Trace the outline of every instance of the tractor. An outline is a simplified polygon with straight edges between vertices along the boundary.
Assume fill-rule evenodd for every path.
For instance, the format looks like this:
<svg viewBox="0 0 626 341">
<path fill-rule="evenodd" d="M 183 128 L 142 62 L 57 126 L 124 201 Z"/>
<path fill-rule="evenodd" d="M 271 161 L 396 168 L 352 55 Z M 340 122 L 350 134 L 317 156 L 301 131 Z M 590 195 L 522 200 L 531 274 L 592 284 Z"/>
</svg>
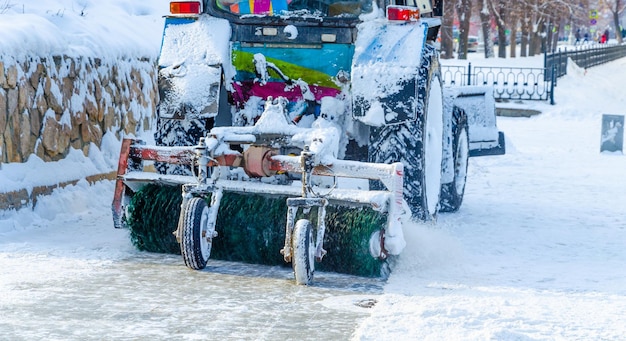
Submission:
<svg viewBox="0 0 626 341">
<path fill-rule="evenodd" d="M 153 145 L 135 138 L 123 138 L 113 204 L 114 227 L 130 227 L 132 241 L 142 250 L 180 253 L 187 267 L 198 270 L 206 268 L 209 257 L 273 265 L 291 263 L 297 285 L 311 283 L 315 269 L 373 276 L 388 274 L 388 260 L 399 255 L 404 247 L 403 224 L 404 220 L 431 221 L 441 212 L 457 212 L 463 200 L 469 156 L 504 154 L 504 135 L 497 130 L 493 90 L 487 86 L 449 87 L 443 85 L 437 42 L 443 8 L 441 1 L 415 0 L 209 0 L 170 2 L 170 15 L 166 16 L 158 67 L 159 100 Z"/>
</svg>

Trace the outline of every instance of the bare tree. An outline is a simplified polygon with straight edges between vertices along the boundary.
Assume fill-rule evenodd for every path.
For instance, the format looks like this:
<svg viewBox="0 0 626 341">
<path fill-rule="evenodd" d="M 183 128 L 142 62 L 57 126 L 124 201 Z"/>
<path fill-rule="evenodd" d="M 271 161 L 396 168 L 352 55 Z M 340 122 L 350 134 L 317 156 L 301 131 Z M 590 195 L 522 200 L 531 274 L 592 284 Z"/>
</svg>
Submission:
<svg viewBox="0 0 626 341">
<path fill-rule="evenodd" d="M 517 48 L 517 42 L 516 38 L 517 36 L 519 19 L 521 14 L 517 6 L 510 10 L 509 20 L 508 24 L 510 28 L 510 57 L 515 59 Z"/>
<path fill-rule="evenodd" d="M 453 50 L 454 48 L 453 34 L 454 12 L 454 0 L 443 0 L 443 8 L 442 25 L 440 33 L 441 35 L 441 53 L 440 57 L 443 59 L 449 59 L 454 58 Z"/>
<path fill-rule="evenodd" d="M 5 13 L 15 5 L 8 0 L 4 0 L 6 1 L 0 2 L 0 14 L 4 14 Z"/>
<path fill-rule="evenodd" d="M 612 15 L 613 23 L 615 30 L 617 39 L 620 44 L 624 41 L 621 33 L 621 26 L 619 21 L 619 17 L 626 9 L 626 1 L 622 0 L 601 0 L 608 8 Z"/>
<path fill-rule="evenodd" d="M 517 48 L 520 47 L 520 56 L 525 57 L 556 49 L 560 38 L 565 34 L 571 34 L 581 28 L 586 27 L 589 23 L 589 0 L 442 0 L 448 4 L 443 18 L 442 51 L 449 47 L 449 52 L 442 53 L 452 59 L 454 14 L 450 7 L 455 8 L 459 21 L 459 59 L 466 59 L 467 37 L 469 30 L 469 21 L 468 6 L 473 8 L 480 18 L 481 28 L 484 41 L 484 52 L 486 58 L 494 57 L 492 22 L 495 22 L 497 32 L 498 58 L 507 58 L 507 45 L 510 45 L 509 57 L 517 57 Z M 619 15 L 626 10 L 626 0 L 597 0 L 611 5 L 616 31 L 620 32 Z M 617 34 L 618 39 L 622 39 L 621 34 Z M 521 35 L 521 41 L 516 39 Z M 568 27 L 567 31 L 562 28 Z"/>
<path fill-rule="evenodd" d="M 564 3 L 562 1 L 544 0 L 526 0 L 525 12 L 529 31 L 530 42 L 528 55 L 531 56 L 547 51 L 551 43 L 551 26 L 554 21 L 554 6 L 557 4 Z"/>
<path fill-rule="evenodd" d="M 505 0 L 485 0 L 488 2 L 490 9 L 495 21 L 497 27 L 498 37 L 498 58 L 506 58 L 506 27 L 509 13 L 508 2 Z"/>
<path fill-rule="evenodd" d="M 488 0 L 477 0 L 476 5 L 479 15 L 481 23 L 481 28 L 483 36 L 484 42 L 484 54 L 485 58 L 494 58 L 493 43 L 491 33 L 491 29 L 490 25 L 491 17 L 489 9 L 487 2 Z"/>
<path fill-rule="evenodd" d="M 529 55 L 530 39 L 529 40 L 531 29 L 531 21 L 529 15 L 523 15 L 520 20 L 521 35 L 521 39 L 520 44 L 521 44 L 520 51 L 520 57 L 526 57 Z M 523 2 L 520 7 L 521 12 L 527 14 L 529 6 L 528 3 Z"/>
<path fill-rule="evenodd" d="M 556 50 L 559 39 L 559 32 L 564 31 L 560 28 L 564 23 L 569 22 L 571 27 L 573 23 L 578 27 L 584 23 L 588 23 L 589 18 L 588 5 L 588 0 L 525 0 L 527 4 L 526 13 L 532 13 L 529 17 L 529 22 L 531 45 L 529 51 L 529 55 L 533 55 L 538 53 Z"/>
<path fill-rule="evenodd" d="M 459 19 L 459 33 L 458 56 L 459 59 L 467 59 L 468 39 L 470 24 L 472 5 L 472 0 L 458 0 L 456 8 L 457 15 Z"/>
</svg>

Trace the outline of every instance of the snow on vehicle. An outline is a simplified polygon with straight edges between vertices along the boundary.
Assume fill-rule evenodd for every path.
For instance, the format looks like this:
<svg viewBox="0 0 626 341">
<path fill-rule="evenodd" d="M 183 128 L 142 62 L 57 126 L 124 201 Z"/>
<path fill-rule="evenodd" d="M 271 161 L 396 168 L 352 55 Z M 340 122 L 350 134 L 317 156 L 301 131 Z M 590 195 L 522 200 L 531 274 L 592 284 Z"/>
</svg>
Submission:
<svg viewBox="0 0 626 341">
<path fill-rule="evenodd" d="M 136 246 L 152 251 L 177 251 L 153 246 L 173 235 L 188 268 L 205 269 L 209 257 L 273 264 L 276 259 L 266 253 L 281 254 L 281 262 L 291 262 L 297 284 L 310 284 L 315 268 L 331 261 L 327 270 L 375 276 L 385 270 L 384 259 L 400 254 L 405 245 L 401 222 L 403 214 L 422 221 L 433 219 L 438 211 L 458 211 L 463 199 L 469 155 L 504 154 L 503 135 L 497 131 L 493 98 L 490 88 L 443 88 L 435 41 L 440 27 L 441 2 L 415 1 L 249 0 L 172 1 L 166 21 L 159 64 L 159 104 L 155 147 L 128 138 L 123 141 L 113 207 L 115 227 L 130 226 Z M 144 167 L 153 161 L 156 173 Z M 166 233 L 152 233 L 163 225 Z"/>
</svg>

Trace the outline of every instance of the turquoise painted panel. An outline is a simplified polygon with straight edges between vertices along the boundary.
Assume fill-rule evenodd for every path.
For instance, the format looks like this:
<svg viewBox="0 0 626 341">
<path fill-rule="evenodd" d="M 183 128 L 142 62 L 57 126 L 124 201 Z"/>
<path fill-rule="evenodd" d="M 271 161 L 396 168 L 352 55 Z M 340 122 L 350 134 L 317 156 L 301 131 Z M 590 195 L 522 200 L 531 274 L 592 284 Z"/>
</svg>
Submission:
<svg viewBox="0 0 626 341">
<path fill-rule="evenodd" d="M 321 48 L 302 48 L 248 47 L 243 47 L 238 43 L 234 43 L 233 49 L 254 54 L 259 53 L 263 54 L 267 58 L 272 58 L 303 67 L 321 72 L 333 77 L 341 70 L 349 73 L 351 68 L 352 58 L 354 54 L 354 46 L 347 44 L 323 44 Z"/>
</svg>

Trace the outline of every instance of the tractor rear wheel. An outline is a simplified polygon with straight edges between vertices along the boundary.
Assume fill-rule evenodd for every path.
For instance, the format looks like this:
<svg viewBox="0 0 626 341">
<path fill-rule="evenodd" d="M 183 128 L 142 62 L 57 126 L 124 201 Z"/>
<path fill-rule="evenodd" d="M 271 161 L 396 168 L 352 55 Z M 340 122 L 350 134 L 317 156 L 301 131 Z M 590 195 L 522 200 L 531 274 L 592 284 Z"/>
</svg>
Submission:
<svg viewBox="0 0 626 341">
<path fill-rule="evenodd" d="M 313 278 L 315 250 L 312 225 L 310 221 L 305 219 L 301 219 L 296 222 L 292 237 L 292 263 L 296 284 L 303 285 L 309 285 Z"/>
<path fill-rule="evenodd" d="M 440 71 L 435 48 L 427 44 L 422 54 L 422 63 L 418 77 L 420 81 L 417 88 L 417 120 L 376 128 L 371 128 L 369 151 L 369 162 L 383 163 L 402 162 L 404 166 L 404 197 L 410 208 L 413 219 L 424 220 L 432 220 L 437 211 L 441 185 L 441 175 L 443 151 L 443 98 Z"/>
<path fill-rule="evenodd" d="M 452 126 L 452 134 L 453 139 L 452 143 L 453 153 L 453 177 L 452 182 L 443 184 L 441 189 L 440 212 L 456 212 L 460 208 L 463 199 L 466 182 L 469 153 L 469 147 L 468 126 L 467 117 L 464 111 L 457 107 L 453 109 Z"/>
<path fill-rule="evenodd" d="M 197 145 L 199 141 L 210 129 L 212 125 L 212 120 L 202 119 L 170 119 L 158 118 L 157 122 L 157 126 L 155 134 L 155 141 L 157 146 L 193 146 Z M 163 163 L 155 163 L 155 167 L 158 172 L 162 174 L 168 174 L 191 175 L 191 169 L 187 166 Z"/>
<path fill-rule="evenodd" d="M 180 243 L 181 253 L 187 267 L 196 270 L 204 269 L 210 256 L 212 245 L 212 239 L 214 235 L 214 230 L 209 230 L 209 209 L 205 201 L 201 198 L 191 198 L 183 208 L 183 214 L 181 223 L 182 233 Z"/>
</svg>

